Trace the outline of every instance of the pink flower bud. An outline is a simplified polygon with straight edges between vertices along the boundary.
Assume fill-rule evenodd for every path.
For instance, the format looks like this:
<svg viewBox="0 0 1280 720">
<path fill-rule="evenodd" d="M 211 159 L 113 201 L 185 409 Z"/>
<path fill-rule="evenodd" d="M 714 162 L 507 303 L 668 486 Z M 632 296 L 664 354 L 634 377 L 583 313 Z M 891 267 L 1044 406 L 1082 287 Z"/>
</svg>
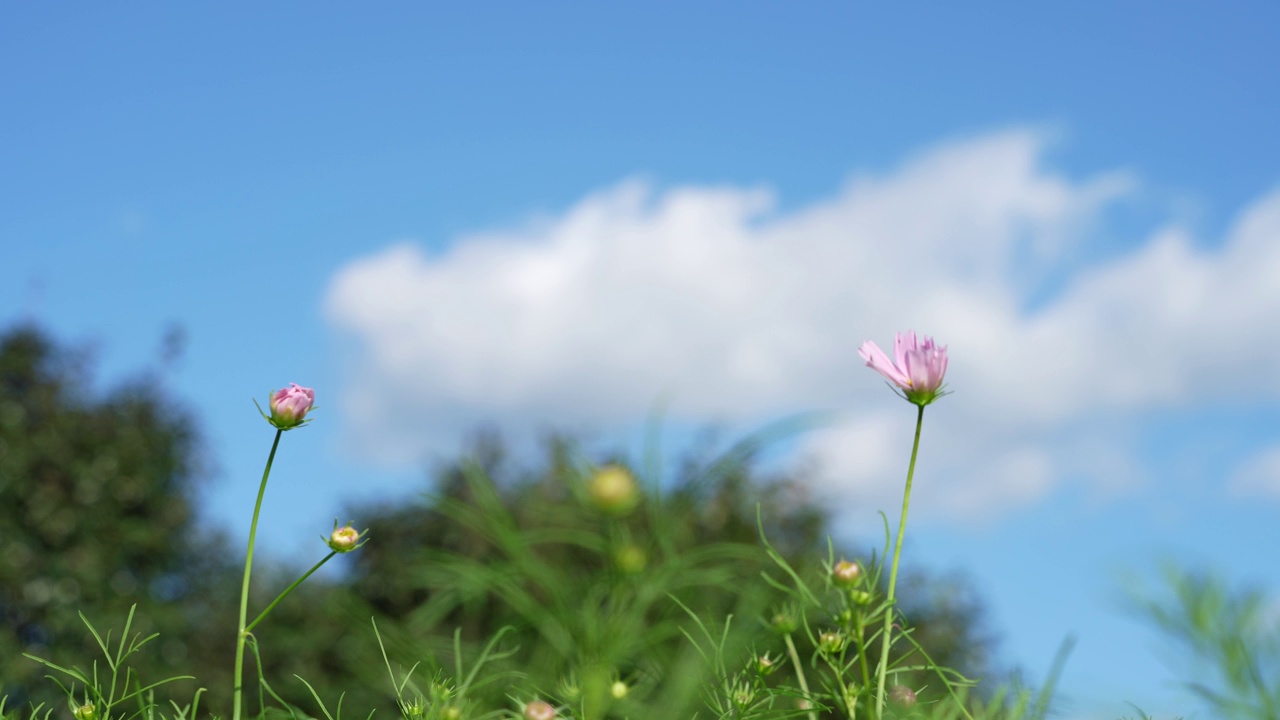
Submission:
<svg viewBox="0 0 1280 720">
<path fill-rule="evenodd" d="M 861 567 L 855 562 L 844 560 L 840 560 L 832 569 L 832 578 L 835 583 L 842 587 L 853 587 L 857 585 L 861 576 Z"/>
<path fill-rule="evenodd" d="M 909 688 L 903 685 L 896 685 L 891 688 L 889 695 L 890 701 L 904 708 L 909 708 L 915 705 L 917 701 L 917 696 L 915 692 Z"/>
<path fill-rule="evenodd" d="M 554 720 L 557 714 L 555 709 L 545 701 L 536 700 L 525 705 L 523 716 L 526 720 Z"/>
<path fill-rule="evenodd" d="M 313 389 L 300 386 L 292 382 L 289 387 L 272 393 L 269 400 L 270 417 L 267 418 L 270 423 L 281 430 L 287 430 L 303 425 L 306 414 L 313 408 L 315 394 Z"/>
<path fill-rule="evenodd" d="M 944 394 L 942 386 L 948 363 L 946 347 L 936 345 L 933 339 L 926 336 L 920 342 L 913 330 L 895 335 L 895 360 L 891 361 L 873 341 L 865 341 L 859 349 L 859 356 L 871 367 L 881 374 L 900 389 L 907 400 L 922 407 L 932 402 Z"/>
</svg>

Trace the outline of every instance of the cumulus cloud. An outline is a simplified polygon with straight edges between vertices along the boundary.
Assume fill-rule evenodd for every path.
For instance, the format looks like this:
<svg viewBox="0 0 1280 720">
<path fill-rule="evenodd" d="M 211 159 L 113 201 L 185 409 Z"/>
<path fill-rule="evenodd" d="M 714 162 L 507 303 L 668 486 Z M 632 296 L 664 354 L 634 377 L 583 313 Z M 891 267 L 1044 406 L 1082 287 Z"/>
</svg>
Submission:
<svg viewBox="0 0 1280 720">
<path fill-rule="evenodd" d="M 1280 374 L 1256 372 L 1259 365 L 1280 363 L 1280 340 L 1260 339 L 1242 356 L 1239 341 L 1280 309 L 1280 193 L 1265 197 L 1245 212 L 1217 250 L 1203 250 L 1178 228 L 1164 229 L 1124 258 L 1081 266 L 1055 296 L 1028 311 L 1027 298 L 1047 274 L 1067 259 L 1107 207 L 1136 186 L 1125 171 L 1072 180 L 1044 163 L 1045 136 L 1030 130 L 1013 130 L 933 147 L 884 175 L 857 175 L 830 198 L 780 213 L 768 188 L 678 187 L 660 191 L 635 180 L 587 197 L 558 216 L 522 227 L 454 238 L 439 254 L 407 241 L 346 265 L 333 277 L 327 299 L 327 318 L 354 347 L 346 413 L 356 448 L 387 462 L 414 462 L 482 422 L 614 430 L 632 425 L 665 396 L 675 419 L 752 423 L 801 409 L 843 409 L 851 420 L 809 436 L 801 450 L 822 460 L 829 490 L 852 490 L 872 502 L 889 474 L 895 494 L 913 413 L 857 361 L 856 346 L 865 338 L 889 342 L 894 331 L 913 327 L 951 345 L 950 385 L 959 393 L 931 408 L 929 457 L 937 459 L 933 514 L 981 519 L 1044 497 L 1071 467 L 1075 475 L 1116 471 L 1116 455 L 1103 452 L 1095 468 L 1073 453 L 1099 439 L 1087 430 L 1093 418 L 1234 392 L 1280 394 Z"/>
</svg>

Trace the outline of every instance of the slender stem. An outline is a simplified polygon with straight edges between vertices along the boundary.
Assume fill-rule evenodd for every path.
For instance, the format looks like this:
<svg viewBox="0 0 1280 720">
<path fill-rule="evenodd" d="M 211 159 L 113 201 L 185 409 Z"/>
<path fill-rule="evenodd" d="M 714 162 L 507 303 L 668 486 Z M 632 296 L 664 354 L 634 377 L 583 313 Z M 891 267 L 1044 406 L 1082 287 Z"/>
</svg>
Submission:
<svg viewBox="0 0 1280 720">
<path fill-rule="evenodd" d="M 880 661 L 877 669 L 878 681 L 875 717 L 879 720 L 883 715 L 885 700 L 885 691 L 890 647 L 892 643 L 891 633 L 895 610 L 895 595 L 901 549 L 903 542 L 913 479 L 921 433 L 924 405 L 919 405 L 914 439 L 904 493 L 901 517 L 896 539 L 889 583 Z"/>
<path fill-rule="evenodd" d="M 865 687 L 869 689 L 871 682 L 866 650 L 865 633 L 865 619 L 861 610 L 855 610 L 856 616 L 855 624 L 858 641 L 858 653 L 863 685 Z"/>
<path fill-rule="evenodd" d="M 248 633 L 246 623 L 251 571 L 255 545 L 256 532 L 262 503 L 269 476 L 282 432 L 278 428 L 264 471 L 257 497 L 251 523 L 242 586 L 237 636 L 234 677 L 233 720 L 240 720 L 242 700 L 242 680 L 245 644 Z"/>
<path fill-rule="evenodd" d="M 326 562 L 337 554 L 337 551 L 331 551 L 329 554 L 317 563 L 309 570 L 295 581 L 282 592 L 251 622 L 245 627 L 244 632 L 247 633 L 251 632 L 269 613 L 273 609 L 289 594 L 297 587 L 323 566 Z"/>
<path fill-rule="evenodd" d="M 784 636 L 785 641 L 791 661 L 795 669 L 799 684 L 805 696 L 804 700 L 808 710 L 808 717 L 812 720 L 817 720 L 816 714 L 812 709 L 812 702 L 810 693 L 801 662 L 796 648 L 790 633 L 786 633 Z"/>
</svg>

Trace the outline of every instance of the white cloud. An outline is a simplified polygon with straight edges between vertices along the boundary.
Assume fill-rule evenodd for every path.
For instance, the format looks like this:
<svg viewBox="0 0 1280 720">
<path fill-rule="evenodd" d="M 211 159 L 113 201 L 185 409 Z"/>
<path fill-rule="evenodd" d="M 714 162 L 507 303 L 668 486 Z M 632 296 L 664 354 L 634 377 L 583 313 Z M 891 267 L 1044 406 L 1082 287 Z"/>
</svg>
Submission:
<svg viewBox="0 0 1280 720">
<path fill-rule="evenodd" d="M 1256 454 L 1244 463 L 1233 478 L 1231 488 L 1235 495 L 1245 497 L 1266 497 L 1280 501 L 1280 446 L 1272 446 Z"/>
<path fill-rule="evenodd" d="M 674 418 L 751 422 L 799 409 L 848 409 L 856 421 L 810 436 L 803 449 L 825 460 L 832 486 L 870 493 L 889 473 L 896 494 L 913 414 L 858 361 L 855 348 L 866 337 L 887 344 L 895 331 L 913 327 L 951 345 L 950 386 L 959 391 L 930 410 L 926 455 L 936 476 L 935 513 L 981 518 L 1042 498 L 1070 465 L 1073 476 L 1107 472 L 1121 465 L 1111 453 L 1094 465 L 1071 450 L 1100 442 L 1079 428 L 1101 414 L 1189 402 L 1217 393 L 1280 394 L 1280 373 L 1259 371 L 1280 364 L 1280 337 L 1257 333 L 1280 307 L 1280 193 L 1264 198 L 1242 216 L 1218 251 L 1202 251 L 1177 228 L 1164 230 L 1127 257 L 1078 270 L 1059 294 L 1030 313 L 1023 309 L 1038 280 L 1067 258 L 1107 204 L 1135 185 L 1123 171 L 1075 182 L 1043 165 L 1044 136 L 1016 129 L 933 148 L 885 176 L 858 176 L 832 198 L 786 213 L 774 211 L 772 193 L 762 189 L 679 187 L 659 193 L 636 181 L 588 197 L 559 216 L 532 226 L 457 238 L 438 256 L 405 242 L 351 263 L 333 277 L 327 300 L 328 318 L 355 346 L 347 412 L 356 446 L 389 462 L 414 461 L 433 448 L 448 447 L 479 422 L 618 429 L 643 417 L 659 397 L 671 397 Z"/>
</svg>

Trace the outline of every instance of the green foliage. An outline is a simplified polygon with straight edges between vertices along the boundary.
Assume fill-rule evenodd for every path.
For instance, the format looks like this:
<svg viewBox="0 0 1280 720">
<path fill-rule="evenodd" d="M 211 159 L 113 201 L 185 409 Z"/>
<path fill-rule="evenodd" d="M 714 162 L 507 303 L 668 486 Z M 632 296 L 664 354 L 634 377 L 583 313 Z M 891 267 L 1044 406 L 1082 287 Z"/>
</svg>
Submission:
<svg viewBox="0 0 1280 720">
<path fill-rule="evenodd" d="M 66 695 L 70 711 L 77 720 L 149 720 L 157 713 L 153 689 L 180 680 L 194 680 L 193 676 L 174 676 L 144 684 L 142 677 L 132 665 L 141 648 L 156 638 L 156 633 L 144 637 L 138 633 L 131 634 L 135 608 L 131 608 L 117 642 L 113 645 L 110 630 L 104 637 L 82 613 L 80 618 L 102 653 L 106 667 L 100 672 L 100 665 L 95 660 L 87 671 L 76 665 L 62 666 L 50 660 L 30 655 L 25 656 L 54 672 L 48 676 Z M 178 715 L 197 717 L 201 690 L 196 690 L 190 705 L 182 707 L 173 705 Z"/>
<path fill-rule="evenodd" d="M 399 509 L 368 521 L 374 540 L 357 560 L 352 586 L 387 618 L 388 635 L 399 639 L 392 653 L 447 665 L 452 652 L 452 628 L 459 628 L 465 647 L 473 650 L 505 625 L 513 628 L 509 643 L 520 650 L 494 664 L 502 670 L 525 675 L 530 688 L 584 704 L 590 717 L 599 715 L 605 706 L 644 707 L 659 716 L 687 715 L 700 692 L 701 664 L 680 633 L 682 615 L 670 598 L 677 596 L 708 610 L 738 609 L 742 614 L 761 614 L 768 600 L 765 591 L 755 579 L 763 563 L 755 544 L 751 505 L 764 491 L 780 509 L 779 531 L 813 547 L 823 524 L 813 507 L 801 506 L 782 511 L 785 487 L 756 489 L 741 467 L 687 467 L 695 473 L 663 492 L 649 482 L 641 505 L 622 518 L 598 510 L 589 502 L 587 485 L 595 468 L 576 458 L 567 443 L 553 443 L 545 469 L 504 483 L 494 479 L 507 471 L 499 445 L 489 441 L 476 460 L 446 470 L 439 481 L 442 492 L 418 507 Z M 617 699 L 611 695 L 616 681 L 627 686 L 627 698 Z"/>
<path fill-rule="evenodd" d="M 766 437 L 756 437 L 720 454 L 698 454 L 668 472 L 652 457 L 632 499 L 625 483 L 602 489 L 592 484 L 598 469 L 563 439 L 549 442 L 544 458 L 515 462 L 492 437 L 433 476 L 427 498 L 345 513 L 371 529 L 369 544 L 349 557 L 350 573 L 337 584 L 308 580 L 253 631 L 247 688 L 250 715 L 294 718 L 399 713 L 409 720 L 516 717 L 530 701 L 552 700 L 567 718 L 706 718 L 709 690 L 730 675 L 769 694 L 774 707 L 794 709 L 800 692 L 781 679 L 751 676 L 762 655 L 783 664 L 793 655 L 815 658 L 821 638 L 806 631 L 786 640 L 768 624 L 784 596 L 760 577 L 774 563 L 759 546 L 760 529 L 796 576 L 816 588 L 826 581 L 827 519 L 796 477 L 763 475 L 754 460 Z M 90 390 L 83 358 L 57 348 L 34 329 L 17 329 L 0 338 L 0 514 L 9 531 L 0 540 L 0 672 L 10 704 L 32 708 L 23 717 L 63 717 L 69 683 L 116 708 L 122 691 L 146 718 L 186 719 L 197 708 L 166 703 L 164 691 L 197 696 L 205 713 L 228 716 L 240 553 L 193 529 L 192 497 L 200 466 L 194 423 L 157 381 L 145 378 L 101 395 Z M 901 606 L 933 659 L 968 674 L 985 670 L 988 646 L 977 605 L 963 586 L 907 578 Z M 267 562 L 256 567 L 251 608 L 264 608 L 298 573 Z M 706 662 L 706 648 L 688 640 L 696 618 L 711 619 L 723 665 Z M 126 645 L 111 644 L 83 621 L 76 608 L 92 619 L 126 618 Z M 71 661 L 107 652 L 102 669 L 116 675 L 117 689 L 92 667 Z M 150 687 L 151 679 L 190 674 L 200 681 Z M 899 670 L 919 661 L 904 649 L 894 656 Z M 382 632 L 376 638 L 367 628 L 372 615 Z"/>
<path fill-rule="evenodd" d="M 1232 589 L 1224 579 L 1202 572 L 1193 572 L 1169 563 L 1164 570 L 1165 587 L 1159 591 L 1133 589 L 1130 596 L 1130 609 L 1154 625 L 1189 664 L 1183 670 L 1189 675 L 1185 685 L 1206 704 L 1215 717 L 1269 720 L 1280 716 L 1280 620 L 1276 613 L 1276 605 L 1257 589 Z"/>
<path fill-rule="evenodd" d="M 215 612 L 207 600 L 218 595 L 207 583 L 217 575 L 210 566 L 219 555 L 216 542 L 194 535 L 192 498 L 200 467 L 193 420 L 152 381 L 139 380 L 100 396 L 93 392 L 84 371 L 85 357 L 59 349 L 33 328 L 19 328 L 0 337 L 0 525 L 6 529 L 0 536 L 0 689 L 18 703 L 53 703 L 57 691 L 41 678 L 46 669 L 22 656 L 24 652 L 46 657 L 54 654 L 85 655 L 97 647 L 84 633 L 77 607 L 97 617 L 123 618 L 136 601 L 140 608 L 133 627 L 146 634 L 165 631 L 147 662 L 154 668 L 187 663 L 200 651 L 187 632 L 173 632 Z"/>
<path fill-rule="evenodd" d="M 472 690 L 504 679 L 503 673 L 481 673 L 490 661 L 504 659 L 514 651 L 500 652 L 496 649 L 509 628 L 503 628 L 490 639 L 473 662 L 470 670 L 465 669 L 460 633 L 454 633 L 454 654 L 455 666 L 451 678 L 438 670 L 425 687 L 415 681 L 414 673 L 418 668 L 417 664 L 398 674 L 388 658 L 383 640 L 374 622 L 374 633 L 395 694 L 397 708 L 405 720 L 458 720 L 464 717 L 481 719 L 500 715 L 499 710 L 480 714 L 473 712 Z"/>
<path fill-rule="evenodd" d="M 813 579 L 824 575 L 826 519 L 795 478 L 759 476 L 752 468 L 758 440 L 749 440 L 721 455 L 684 463 L 678 476 L 663 482 L 644 480 L 639 505 L 623 516 L 593 503 L 589 485 L 600 467 L 582 459 L 566 441 L 552 442 L 543 468 L 530 472 L 512 471 L 500 444 L 490 438 L 478 449 L 474 460 L 444 469 L 437 481 L 438 492 L 416 506 L 354 513 L 373 529 L 373 540 L 356 560 L 351 587 L 382 614 L 391 657 L 447 667 L 454 652 L 452 629 L 460 628 L 464 652 L 473 653 L 500 628 L 511 627 L 510 655 L 494 663 L 496 669 L 524 676 L 526 686 L 582 717 L 691 717 L 703 704 L 705 683 L 714 679 L 701 651 L 684 636 L 690 620 L 682 605 L 698 617 L 737 617 L 720 640 L 720 651 L 741 659 L 765 651 L 779 658 L 786 652 L 781 638 L 768 627 L 780 594 L 760 579 L 772 563 L 759 546 L 758 506 L 764 530 L 785 561 Z M 936 656 L 974 671 L 986 655 L 974 604 L 929 601 L 949 596 L 921 593 L 918 621 L 941 642 Z M 800 639 L 806 653 L 813 653 L 814 639 Z M 501 701 L 499 687 L 486 701 Z M 626 696 L 612 696 L 621 682 Z"/>
</svg>

